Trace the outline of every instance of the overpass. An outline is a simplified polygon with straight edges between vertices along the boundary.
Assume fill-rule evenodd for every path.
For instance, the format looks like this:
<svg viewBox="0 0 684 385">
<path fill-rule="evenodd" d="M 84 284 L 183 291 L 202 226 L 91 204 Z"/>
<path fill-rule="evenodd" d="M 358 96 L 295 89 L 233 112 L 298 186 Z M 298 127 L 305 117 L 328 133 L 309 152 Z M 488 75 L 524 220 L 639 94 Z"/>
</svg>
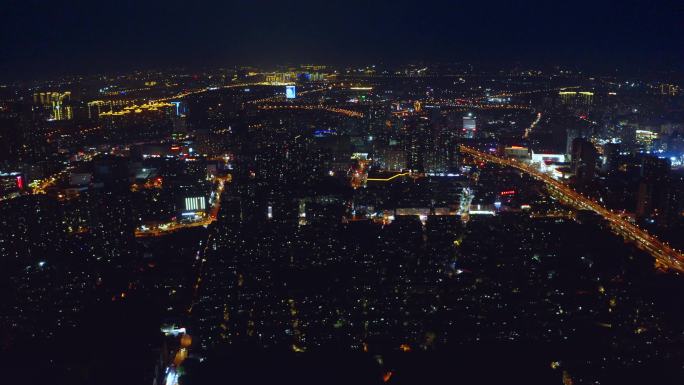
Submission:
<svg viewBox="0 0 684 385">
<path fill-rule="evenodd" d="M 540 171 L 530 164 L 513 159 L 504 158 L 480 151 L 471 147 L 460 145 L 460 151 L 482 161 L 489 162 L 517 169 L 545 183 L 550 192 L 577 209 L 593 211 L 605 219 L 613 232 L 629 242 L 633 243 L 640 249 L 655 257 L 656 267 L 663 269 L 671 269 L 678 272 L 684 272 L 684 256 L 681 251 L 675 249 L 624 218 L 617 213 L 604 207 L 596 201 L 579 193 L 567 185 Z"/>
</svg>

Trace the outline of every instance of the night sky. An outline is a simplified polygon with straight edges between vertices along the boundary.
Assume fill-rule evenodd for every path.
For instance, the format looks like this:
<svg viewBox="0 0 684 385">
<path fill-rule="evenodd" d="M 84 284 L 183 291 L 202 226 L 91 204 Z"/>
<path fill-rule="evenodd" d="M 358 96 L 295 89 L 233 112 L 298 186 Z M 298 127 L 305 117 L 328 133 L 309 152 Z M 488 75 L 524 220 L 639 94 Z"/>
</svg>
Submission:
<svg viewBox="0 0 684 385">
<path fill-rule="evenodd" d="M 265 64 L 314 62 L 332 64 L 388 63 L 393 64 L 417 61 L 459 61 L 511 68 L 515 63 L 544 66 L 556 64 L 605 69 L 614 66 L 629 68 L 681 68 L 684 61 L 684 0 L 565 1 L 498 1 L 366 0 L 272 1 L 268 0 L 218 1 L 137 0 L 79 1 L 0 0 L 3 9 L 0 26 L 0 71 L 3 78 L 45 77 L 60 74 L 183 66 L 204 67 L 234 64 Z"/>
</svg>

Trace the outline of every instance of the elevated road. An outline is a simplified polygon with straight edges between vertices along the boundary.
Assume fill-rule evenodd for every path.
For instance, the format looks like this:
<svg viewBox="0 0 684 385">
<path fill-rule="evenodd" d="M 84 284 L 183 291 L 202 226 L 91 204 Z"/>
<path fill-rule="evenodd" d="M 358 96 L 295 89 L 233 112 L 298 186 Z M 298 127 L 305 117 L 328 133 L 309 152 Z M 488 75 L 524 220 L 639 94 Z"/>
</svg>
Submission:
<svg viewBox="0 0 684 385">
<path fill-rule="evenodd" d="M 460 151 L 482 161 L 489 162 L 517 169 L 545 183 L 552 194 L 559 196 L 562 200 L 578 209 L 594 211 L 605 219 L 614 233 L 634 244 L 640 249 L 647 252 L 654 257 L 657 267 L 661 269 L 669 269 L 679 272 L 684 272 L 684 256 L 681 251 L 675 249 L 624 218 L 618 214 L 606 208 L 594 200 L 584 196 L 571 188 L 567 185 L 538 170 L 532 165 L 512 159 L 505 158 L 486 153 L 461 144 Z"/>
</svg>

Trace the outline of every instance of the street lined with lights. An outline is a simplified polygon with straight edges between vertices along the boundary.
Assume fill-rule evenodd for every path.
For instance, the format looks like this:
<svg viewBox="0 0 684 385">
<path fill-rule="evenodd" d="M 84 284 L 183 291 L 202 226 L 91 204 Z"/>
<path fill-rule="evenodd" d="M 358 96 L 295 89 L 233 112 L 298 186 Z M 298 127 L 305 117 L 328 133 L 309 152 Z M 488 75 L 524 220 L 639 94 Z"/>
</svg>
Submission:
<svg viewBox="0 0 684 385">
<path fill-rule="evenodd" d="M 626 240 L 632 242 L 638 247 L 652 255 L 655 259 L 657 267 L 670 269 L 680 272 L 684 272 L 684 255 L 678 250 L 674 249 L 654 236 L 625 219 L 620 215 L 604 207 L 596 201 L 584 196 L 563 183 L 546 174 L 539 171 L 531 165 L 512 159 L 504 158 L 483 152 L 461 144 L 460 151 L 480 160 L 514 168 L 524 172 L 545 183 L 550 190 L 562 198 L 562 200 L 572 205 L 578 209 L 594 211 L 608 221 L 611 229 Z"/>
</svg>

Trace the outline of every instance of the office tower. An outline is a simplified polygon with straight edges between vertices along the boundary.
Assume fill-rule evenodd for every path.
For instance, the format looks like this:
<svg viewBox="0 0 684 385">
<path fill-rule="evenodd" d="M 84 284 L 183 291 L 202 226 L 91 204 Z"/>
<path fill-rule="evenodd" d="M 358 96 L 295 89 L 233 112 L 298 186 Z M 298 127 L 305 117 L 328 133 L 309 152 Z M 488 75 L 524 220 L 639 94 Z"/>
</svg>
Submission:
<svg viewBox="0 0 684 385">
<path fill-rule="evenodd" d="M 594 178 L 598 155 L 597 150 L 591 142 L 583 138 L 576 138 L 572 143 L 572 165 L 573 171 L 580 182 L 585 183 L 590 181 Z"/>
<path fill-rule="evenodd" d="M 405 139 L 406 165 L 407 169 L 421 173 L 425 171 L 425 157 L 432 141 L 429 128 L 428 122 L 422 119 L 412 119 L 406 122 L 406 141 Z"/>
<path fill-rule="evenodd" d="M 659 137 L 658 133 L 648 130 L 637 129 L 635 132 L 635 138 L 636 144 L 644 149 L 645 151 L 650 152 L 654 150 L 654 143 Z"/>
<path fill-rule="evenodd" d="M 463 119 L 463 125 L 462 134 L 464 138 L 466 138 L 471 139 L 475 137 L 476 125 L 476 117 L 474 117 L 472 113 L 468 113 L 468 115 L 464 116 Z"/>
<path fill-rule="evenodd" d="M 594 93 L 589 91 L 582 91 L 578 92 L 574 91 L 560 91 L 558 94 L 561 100 L 561 104 L 569 106 L 588 106 L 593 104 L 594 98 Z"/>
<path fill-rule="evenodd" d="M 583 137 L 582 136 L 581 130 L 580 130 L 576 128 L 568 128 L 566 131 L 566 154 L 570 156 L 573 152 L 573 143 L 575 139 Z"/>
<path fill-rule="evenodd" d="M 34 93 L 34 104 L 38 104 L 48 111 L 50 112 L 50 119 L 58 121 L 65 120 L 69 120 L 73 119 L 73 113 L 72 108 L 69 104 L 71 97 L 71 92 L 67 91 L 65 92 L 46 92 Z"/>
<path fill-rule="evenodd" d="M 651 156 L 647 156 L 642 159 L 641 172 L 641 180 L 638 186 L 636 211 L 637 217 L 641 219 L 649 219 L 660 226 L 669 226 L 676 223 L 681 209 L 681 198 L 682 190 L 681 181 L 674 178 L 670 175 L 670 163 L 668 159 L 662 159 Z"/>
<path fill-rule="evenodd" d="M 658 212 L 658 206 L 662 204 L 659 198 L 666 190 L 666 184 L 669 171 L 669 162 L 665 159 L 658 159 L 657 157 L 647 156 L 642 159 L 641 170 L 641 179 L 638 186 L 637 195 L 636 213 L 637 217 L 642 219 L 651 217 Z"/>
<path fill-rule="evenodd" d="M 620 154 L 619 152 L 620 148 L 619 144 L 612 143 L 608 143 L 603 146 L 603 155 L 604 159 L 602 167 L 602 171 L 609 173 L 614 172 L 617 168 Z"/>
<path fill-rule="evenodd" d="M 594 100 L 594 92 L 583 91 L 582 92 L 578 92 L 578 96 L 577 99 L 579 104 L 586 106 L 592 105 Z"/>
</svg>

